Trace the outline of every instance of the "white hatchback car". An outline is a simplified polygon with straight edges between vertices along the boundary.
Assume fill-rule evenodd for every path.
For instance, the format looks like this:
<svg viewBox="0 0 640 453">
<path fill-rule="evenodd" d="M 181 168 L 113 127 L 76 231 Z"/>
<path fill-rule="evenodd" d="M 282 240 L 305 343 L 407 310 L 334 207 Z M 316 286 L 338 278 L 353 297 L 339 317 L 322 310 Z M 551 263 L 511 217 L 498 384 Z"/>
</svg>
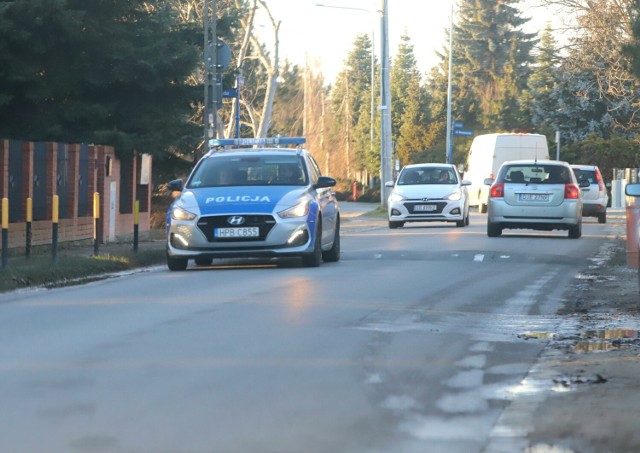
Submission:
<svg viewBox="0 0 640 453">
<path fill-rule="evenodd" d="M 387 182 L 385 186 L 393 188 L 388 200 L 388 212 L 389 228 L 396 228 L 401 227 L 407 222 L 430 222 L 434 221 L 455 222 L 458 227 L 463 227 L 469 224 L 469 202 L 466 186 L 471 185 L 470 181 L 462 180 L 455 166 L 448 164 L 425 163 L 408 165 L 402 169 L 395 183 L 391 181 Z"/>
</svg>

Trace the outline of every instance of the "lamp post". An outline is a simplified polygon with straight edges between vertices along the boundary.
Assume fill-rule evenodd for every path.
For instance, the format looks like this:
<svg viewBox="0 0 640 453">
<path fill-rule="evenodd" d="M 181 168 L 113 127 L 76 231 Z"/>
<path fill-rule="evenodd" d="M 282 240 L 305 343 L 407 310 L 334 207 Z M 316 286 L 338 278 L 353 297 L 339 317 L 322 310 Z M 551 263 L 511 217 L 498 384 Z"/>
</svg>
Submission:
<svg viewBox="0 0 640 453">
<path fill-rule="evenodd" d="M 378 108 L 381 110 L 381 205 L 386 205 L 390 189 L 386 187 L 385 183 L 392 179 L 391 168 L 391 153 L 392 145 L 391 122 L 390 72 L 389 44 L 388 35 L 388 0 L 382 0 L 380 13 L 381 41 L 381 104 Z"/>
<path fill-rule="evenodd" d="M 375 79 L 375 47 L 374 42 L 375 36 L 375 32 L 372 26 L 371 35 L 371 61 L 370 66 L 371 78 L 370 111 L 370 155 L 373 155 L 374 143 L 375 97 L 374 81 Z M 316 3 L 315 6 L 329 8 L 349 10 L 360 11 L 365 12 L 371 15 L 372 11 L 364 8 L 339 6 L 335 5 L 329 5 L 320 3 Z M 381 186 L 384 186 L 383 182 Z"/>
<path fill-rule="evenodd" d="M 452 0 L 451 9 L 450 27 L 449 46 L 448 78 L 447 101 L 447 113 L 446 136 L 446 164 L 452 164 L 452 111 L 451 103 L 452 101 L 452 85 L 453 37 L 454 32 L 453 25 L 453 17 L 455 0 Z"/>
</svg>

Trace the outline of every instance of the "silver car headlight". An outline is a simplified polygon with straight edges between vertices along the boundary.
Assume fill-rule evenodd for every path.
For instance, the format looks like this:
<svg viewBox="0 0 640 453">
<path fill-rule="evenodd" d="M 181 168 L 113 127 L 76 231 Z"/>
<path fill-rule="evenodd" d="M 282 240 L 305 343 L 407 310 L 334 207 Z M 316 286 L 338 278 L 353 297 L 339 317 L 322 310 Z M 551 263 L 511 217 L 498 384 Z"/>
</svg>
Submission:
<svg viewBox="0 0 640 453">
<path fill-rule="evenodd" d="M 175 220 L 194 220 L 197 216 L 197 215 L 180 207 L 174 207 L 171 212 L 171 218 Z"/>
<path fill-rule="evenodd" d="M 310 206 L 310 200 L 306 198 L 301 200 L 295 205 L 282 211 L 278 212 L 278 215 L 282 218 L 294 218 L 303 217 L 308 215 Z"/>
<path fill-rule="evenodd" d="M 461 199 L 462 195 L 462 194 L 461 190 L 456 190 L 445 198 L 452 201 L 457 201 Z"/>
<path fill-rule="evenodd" d="M 407 198 L 402 195 L 394 192 L 389 196 L 389 201 L 392 202 L 398 202 L 402 201 L 406 199 Z"/>
</svg>

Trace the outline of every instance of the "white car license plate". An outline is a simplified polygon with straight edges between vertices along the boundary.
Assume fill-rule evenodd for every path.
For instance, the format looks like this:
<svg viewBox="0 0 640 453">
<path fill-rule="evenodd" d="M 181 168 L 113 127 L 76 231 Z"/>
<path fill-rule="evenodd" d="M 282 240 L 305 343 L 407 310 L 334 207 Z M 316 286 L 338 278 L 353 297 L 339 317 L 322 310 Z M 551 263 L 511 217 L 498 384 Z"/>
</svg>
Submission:
<svg viewBox="0 0 640 453">
<path fill-rule="evenodd" d="M 218 238 L 234 238 L 259 237 L 259 227 L 244 227 L 240 228 L 214 228 L 214 236 Z"/>
<path fill-rule="evenodd" d="M 522 193 L 520 194 L 519 195 L 519 201 L 545 202 L 549 201 L 549 194 L 536 194 Z"/>
<path fill-rule="evenodd" d="M 434 211 L 437 209 L 437 205 L 429 204 L 427 205 L 415 205 L 414 208 L 414 212 L 419 212 L 417 211 L 424 212 L 429 212 Z"/>
</svg>

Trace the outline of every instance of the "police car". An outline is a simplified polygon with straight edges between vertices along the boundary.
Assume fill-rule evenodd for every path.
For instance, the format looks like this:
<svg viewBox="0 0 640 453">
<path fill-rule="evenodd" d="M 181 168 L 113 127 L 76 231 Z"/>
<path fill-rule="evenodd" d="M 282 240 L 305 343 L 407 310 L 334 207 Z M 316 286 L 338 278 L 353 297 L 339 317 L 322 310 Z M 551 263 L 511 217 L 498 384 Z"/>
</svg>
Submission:
<svg viewBox="0 0 640 453">
<path fill-rule="evenodd" d="M 305 143 L 304 137 L 277 138 L 212 140 L 209 145 L 217 148 L 210 151 L 197 164 L 184 185 L 180 179 L 169 182 L 169 190 L 182 191 L 167 211 L 167 266 L 172 271 L 186 270 L 189 260 L 194 260 L 196 265 L 210 265 L 214 258 L 245 257 L 301 257 L 303 266 L 318 267 L 322 261 L 335 263 L 340 257 L 340 216 L 338 203 L 332 189 L 337 180 L 322 175 L 314 157 L 299 146 Z M 276 147 L 296 144 L 296 148 Z"/>
</svg>

